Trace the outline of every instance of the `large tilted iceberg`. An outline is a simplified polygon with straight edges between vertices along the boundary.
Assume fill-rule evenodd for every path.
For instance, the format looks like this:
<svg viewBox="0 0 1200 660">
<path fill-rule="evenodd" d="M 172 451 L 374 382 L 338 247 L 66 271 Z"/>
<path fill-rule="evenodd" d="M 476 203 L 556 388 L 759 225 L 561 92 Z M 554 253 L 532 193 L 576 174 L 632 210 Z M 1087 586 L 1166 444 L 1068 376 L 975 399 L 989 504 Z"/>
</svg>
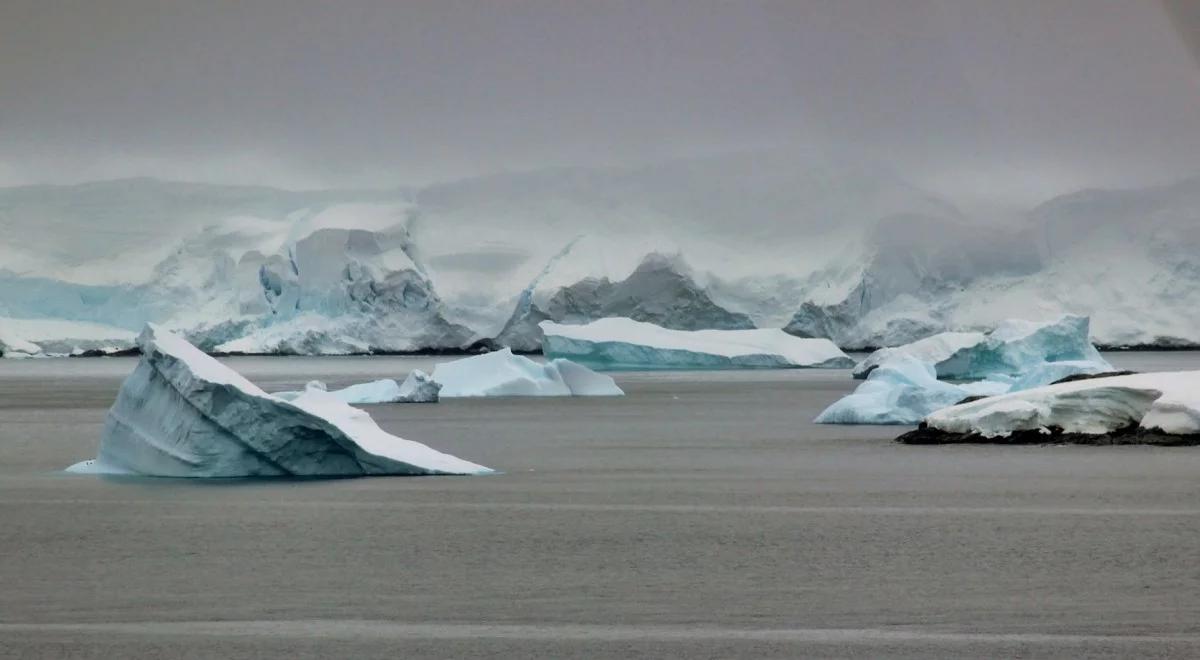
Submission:
<svg viewBox="0 0 1200 660">
<path fill-rule="evenodd" d="M 309 390 L 289 401 L 271 395 L 179 337 L 150 324 L 137 339 L 143 355 L 135 371 L 124 382 L 108 414 L 97 458 L 70 467 L 69 471 L 173 477 L 428 475 L 470 475 L 491 473 L 491 469 L 437 451 L 425 445 L 393 436 L 381 430 L 367 414 L 320 390 Z"/>
<path fill-rule="evenodd" d="M 445 398 L 503 396 L 620 396 L 624 394 L 611 377 L 596 372 L 566 359 L 552 359 L 543 364 L 522 356 L 516 355 L 508 348 L 497 351 L 440 364 L 435 368 L 432 379 L 441 385 L 440 395 Z"/>
<path fill-rule="evenodd" d="M 969 380 L 981 379 L 998 374 L 1018 376 L 1034 365 L 1050 362 L 1085 361 L 1101 365 L 1105 371 L 1111 368 L 1091 343 L 1089 336 L 1090 321 L 1088 317 L 1067 315 L 1050 322 L 1040 322 L 1012 319 L 1001 322 L 990 332 L 959 332 L 943 333 L 902 346 L 879 349 L 854 368 L 855 378 L 864 378 L 874 369 L 897 355 L 907 355 L 932 364 L 939 378 Z"/>
<path fill-rule="evenodd" d="M 274 395 L 287 400 L 294 400 L 310 390 L 326 392 L 329 396 L 351 405 L 394 403 L 433 403 L 438 401 L 441 386 L 422 370 L 413 370 L 402 383 L 392 379 L 384 379 L 352 385 L 338 390 L 328 390 L 322 381 L 310 381 L 303 392 L 279 392 Z"/>
<path fill-rule="evenodd" d="M 970 397 L 991 396 L 1043 386 L 1073 375 L 1088 375 L 1111 371 L 1111 367 L 1088 342 L 1088 319 L 1084 317 L 1065 317 L 1054 322 L 1040 323 L 1017 320 L 1005 321 L 990 333 L 944 333 L 909 345 L 876 351 L 855 369 L 856 374 L 866 374 L 866 380 L 853 392 L 831 405 L 816 418 L 815 423 L 840 424 L 916 424 L 934 411 L 953 405 Z M 938 378 L 974 380 L 966 383 L 946 382 Z"/>
<path fill-rule="evenodd" d="M 912 443 L 989 442 L 1028 443 L 1069 441 L 1096 444 L 1144 443 L 1149 444 L 1200 444 L 1200 371 L 1155 373 L 1093 378 L 1057 384 L 980 400 L 940 410 L 928 416 L 920 429 L 900 437 L 899 441 Z"/>
<path fill-rule="evenodd" d="M 545 321 L 539 324 L 544 334 L 543 349 L 547 357 L 570 359 L 593 368 L 607 370 L 777 368 L 811 367 L 816 368 L 850 368 L 854 361 L 828 339 L 799 338 L 777 329 L 679 331 L 625 318 L 606 318 L 582 325 L 566 325 Z"/>
</svg>

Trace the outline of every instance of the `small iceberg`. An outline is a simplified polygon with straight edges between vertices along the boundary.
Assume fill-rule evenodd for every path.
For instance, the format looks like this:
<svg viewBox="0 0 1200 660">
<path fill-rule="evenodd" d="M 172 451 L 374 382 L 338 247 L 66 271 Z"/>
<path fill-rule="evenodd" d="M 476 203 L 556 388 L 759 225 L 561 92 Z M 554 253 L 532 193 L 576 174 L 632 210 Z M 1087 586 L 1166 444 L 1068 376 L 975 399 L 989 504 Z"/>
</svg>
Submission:
<svg viewBox="0 0 1200 660">
<path fill-rule="evenodd" d="M 626 318 L 605 318 L 583 325 L 564 325 L 545 320 L 539 324 L 544 334 L 543 349 L 548 358 L 567 358 L 594 369 L 607 370 L 785 368 L 851 368 L 855 362 L 828 339 L 799 338 L 778 329 L 676 331 Z"/>
<path fill-rule="evenodd" d="M 1038 365 L 1050 362 L 1091 362 L 1102 371 L 1112 371 L 1111 367 L 1089 341 L 1090 321 L 1088 317 L 1067 315 L 1053 321 L 1039 322 L 1020 320 L 1005 320 L 989 333 L 969 332 L 943 333 L 898 347 L 881 349 L 873 353 L 855 367 L 853 373 L 856 378 L 865 378 L 871 371 L 897 355 L 907 355 L 933 365 L 939 379 L 979 380 L 995 375 L 1020 376 Z"/>
<path fill-rule="evenodd" d="M 1191 371 L 1102 377 L 1061 383 L 988 398 L 943 409 L 928 416 L 919 429 L 901 436 L 897 441 L 913 444 L 929 444 L 986 442 L 1015 444 L 1048 443 L 1200 445 L 1200 371 Z"/>
<path fill-rule="evenodd" d="M 1044 386 L 1070 376 L 1097 374 L 1112 371 L 1112 367 L 1088 341 L 1088 319 L 1084 317 L 1065 317 L 1057 321 L 1044 323 L 1015 320 L 1006 321 L 989 333 L 945 333 L 896 348 L 877 351 L 856 368 L 855 374 L 866 374 L 866 380 L 853 392 L 831 405 L 813 421 L 824 424 L 916 424 L 931 413 L 971 398 L 987 397 Z M 938 379 L 969 378 L 974 382 L 953 383 Z"/>
<path fill-rule="evenodd" d="M 867 378 L 856 390 L 825 409 L 814 421 L 819 424 L 916 424 L 933 412 L 974 396 L 989 396 L 1007 392 L 1010 386 L 1006 383 L 989 381 L 959 385 L 938 381 L 932 365 L 907 355 L 899 355 L 873 370 Z"/>
<path fill-rule="evenodd" d="M 142 356 L 137 368 L 124 382 L 108 414 L 97 458 L 67 468 L 72 472 L 177 477 L 332 476 L 399 475 L 485 475 L 493 470 L 382 431 L 369 415 L 318 389 L 308 389 L 289 401 L 269 394 L 179 337 L 151 324 L 137 337 Z"/>
<path fill-rule="evenodd" d="M 332 397 L 350 405 L 397 403 L 433 403 L 438 401 L 441 386 L 422 370 L 413 370 L 402 384 L 393 379 L 384 379 L 354 385 L 338 390 L 329 391 L 322 381 L 310 381 L 303 392 L 278 392 L 275 396 L 291 401 L 309 391 L 322 391 Z"/>
<path fill-rule="evenodd" d="M 432 379 L 442 386 L 440 395 L 445 398 L 519 396 L 623 396 L 623 392 L 611 377 L 596 373 L 585 367 L 565 359 L 552 359 L 543 364 L 512 353 L 511 349 L 506 349 L 440 364 L 435 368 Z"/>
</svg>

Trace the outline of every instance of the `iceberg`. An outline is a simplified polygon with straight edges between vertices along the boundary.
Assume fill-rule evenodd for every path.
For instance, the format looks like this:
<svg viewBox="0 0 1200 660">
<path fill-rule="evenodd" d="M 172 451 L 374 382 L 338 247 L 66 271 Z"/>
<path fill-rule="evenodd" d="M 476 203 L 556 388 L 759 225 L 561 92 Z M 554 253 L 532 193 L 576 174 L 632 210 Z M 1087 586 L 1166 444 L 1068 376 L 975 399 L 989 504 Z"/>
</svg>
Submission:
<svg viewBox="0 0 1200 660">
<path fill-rule="evenodd" d="M 1009 387 L 1008 383 L 989 381 L 960 385 L 939 381 L 932 365 L 909 355 L 899 355 L 872 370 L 867 378 L 856 390 L 825 409 L 814 421 L 819 424 L 916 424 L 933 412 L 974 396 L 990 396 L 1007 392 Z"/>
<path fill-rule="evenodd" d="M 1066 315 L 1054 321 L 1038 322 L 1012 319 L 1001 322 L 989 333 L 964 332 L 944 333 L 898 347 L 879 349 L 855 367 L 853 376 L 863 379 L 874 369 L 896 356 L 907 355 L 934 365 L 938 379 L 978 380 L 995 375 L 1019 376 L 1034 366 L 1049 362 L 1091 362 L 1100 371 L 1113 370 L 1089 341 L 1089 317 Z"/>
<path fill-rule="evenodd" d="M 941 334 L 903 346 L 876 351 L 855 368 L 855 376 L 867 378 L 854 392 L 831 405 L 816 418 L 816 423 L 843 424 L 916 424 L 933 412 L 971 398 L 988 397 L 1044 386 L 1070 376 L 1099 374 L 1113 370 L 1088 341 L 1088 318 L 1066 316 L 1056 321 L 1045 323 L 1016 320 L 1005 321 L 989 333 L 958 332 Z M 947 379 L 973 380 L 966 383 L 950 384 Z"/>
<path fill-rule="evenodd" d="M 1066 382 L 993 397 L 940 410 L 927 416 L 920 429 L 897 438 L 902 442 L 916 444 L 972 442 L 1028 443 L 1073 442 L 1096 444 L 1200 444 L 1200 371 L 1112 376 Z"/>
<path fill-rule="evenodd" d="M 310 381 L 303 392 L 278 392 L 275 396 L 291 401 L 310 391 L 326 392 L 327 395 L 350 405 L 394 403 L 432 403 L 438 401 L 441 386 L 422 370 L 413 370 L 402 383 L 392 379 L 382 379 L 366 383 L 352 385 L 343 389 L 329 391 L 322 381 Z"/>
<path fill-rule="evenodd" d="M 314 387 L 289 401 L 269 394 L 181 338 L 149 323 L 137 339 L 143 356 L 133 373 L 125 380 L 107 417 L 97 458 L 67 468 L 70 472 L 125 474 L 166 477 L 347 476 L 386 475 L 475 475 L 493 472 L 487 468 L 386 433 L 365 413 Z"/>
<path fill-rule="evenodd" d="M 625 394 L 608 375 L 598 374 L 585 367 L 565 359 L 553 359 L 542 364 L 523 356 L 513 354 L 510 348 L 440 364 L 435 368 L 432 379 L 441 385 L 440 395 L 445 398 L 507 396 L 621 396 Z"/>
<path fill-rule="evenodd" d="M 650 323 L 615 317 L 602 319 L 583 325 L 564 325 L 549 321 L 539 323 L 544 335 L 543 348 L 547 357 L 568 358 L 591 368 L 607 370 L 779 368 L 851 368 L 854 361 L 828 339 L 794 337 L 779 329 L 673 331 Z"/>
</svg>

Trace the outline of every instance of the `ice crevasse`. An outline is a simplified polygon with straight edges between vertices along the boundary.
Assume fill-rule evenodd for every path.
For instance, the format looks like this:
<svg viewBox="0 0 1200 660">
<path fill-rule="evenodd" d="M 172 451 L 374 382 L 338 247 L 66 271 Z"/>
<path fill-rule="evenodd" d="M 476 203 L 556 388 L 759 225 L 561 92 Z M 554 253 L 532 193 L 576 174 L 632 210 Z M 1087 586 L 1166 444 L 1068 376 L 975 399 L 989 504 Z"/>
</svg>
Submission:
<svg viewBox="0 0 1200 660">
<path fill-rule="evenodd" d="M 151 324 L 137 338 L 143 356 L 135 370 L 124 382 L 108 414 L 96 459 L 70 466 L 70 472 L 180 477 L 428 475 L 479 475 L 493 470 L 435 450 L 423 444 L 397 437 L 380 429 L 366 412 L 354 408 L 326 392 L 310 389 L 290 400 L 271 395 L 179 337 Z"/>
</svg>

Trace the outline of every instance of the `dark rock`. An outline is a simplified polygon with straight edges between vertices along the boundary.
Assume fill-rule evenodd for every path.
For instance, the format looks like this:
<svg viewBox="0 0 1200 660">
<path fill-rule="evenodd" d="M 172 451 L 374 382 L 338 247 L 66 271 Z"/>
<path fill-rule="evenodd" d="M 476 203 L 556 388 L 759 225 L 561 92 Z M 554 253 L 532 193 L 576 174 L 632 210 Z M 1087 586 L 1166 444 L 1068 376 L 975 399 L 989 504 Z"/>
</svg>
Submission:
<svg viewBox="0 0 1200 660">
<path fill-rule="evenodd" d="M 1125 371 L 1115 371 L 1092 374 L 1073 374 L 1053 382 L 1051 385 L 1080 381 L 1104 378 L 1133 375 L 1139 373 L 1135 371 L 1123 370 Z"/>
<path fill-rule="evenodd" d="M 923 422 L 917 429 L 899 436 L 896 441 L 903 444 L 923 445 L 968 444 L 1033 445 L 1072 444 L 1100 446 L 1121 445 L 1187 446 L 1200 446 L 1200 434 L 1169 434 L 1157 429 L 1144 429 L 1134 424 L 1107 434 L 1092 434 L 1068 433 L 1057 427 L 1050 428 L 1048 433 L 1038 430 L 1013 432 L 1009 436 L 989 438 L 976 433 L 953 433 L 931 428 Z"/>
</svg>

